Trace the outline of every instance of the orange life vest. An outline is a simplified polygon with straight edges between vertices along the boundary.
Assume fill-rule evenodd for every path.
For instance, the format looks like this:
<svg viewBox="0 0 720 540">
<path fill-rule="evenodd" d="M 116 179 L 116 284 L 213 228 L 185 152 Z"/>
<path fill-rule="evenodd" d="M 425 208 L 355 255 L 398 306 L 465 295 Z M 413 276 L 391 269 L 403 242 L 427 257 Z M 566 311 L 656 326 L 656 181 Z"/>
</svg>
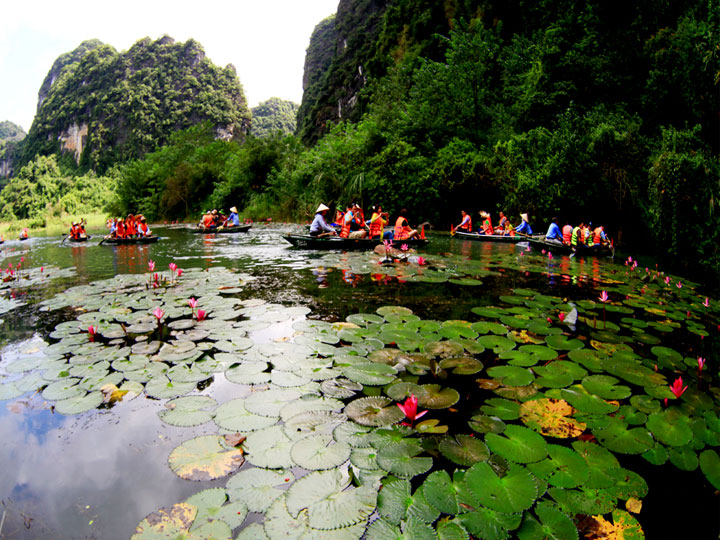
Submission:
<svg viewBox="0 0 720 540">
<path fill-rule="evenodd" d="M 400 215 L 397 219 L 394 229 L 394 240 L 402 240 L 407 238 L 411 229 L 407 224 L 406 218 Z M 403 222 L 405 223 L 403 226 Z"/>
<path fill-rule="evenodd" d="M 211 227 L 215 226 L 213 216 L 210 214 L 205 214 L 202 221 L 204 227 Z"/>
<path fill-rule="evenodd" d="M 119 238 L 124 238 L 126 235 L 126 228 L 124 223 L 122 222 L 118 222 L 116 228 L 116 236 Z"/>
<path fill-rule="evenodd" d="M 352 216 L 353 216 L 352 211 L 348 211 L 345 215 L 344 213 L 341 223 L 341 228 L 340 237 L 344 238 L 348 238 L 351 230 Z"/>
<path fill-rule="evenodd" d="M 486 218 L 484 222 L 483 223 L 483 230 L 486 235 L 490 235 L 494 234 L 494 230 L 490 218 Z"/>
<path fill-rule="evenodd" d="M 601 227 L 597 227 L 593 232 L 593 243 L 596 244 L 601 244 L 603 240 L 602 237 L 602 231 Z"/>
<path fill-rule="evenodd" d="M 464 224 L 461 223 L 457 228 L 468 232 L 472 232 L 472 220 L 470 216 L 467 216 L 468 218 L 467 222 Z"/>
<path fill-rule="evenodd" d="M 137 231 L 135 225 L 135 221 L 131 219 L 126 222 L 126 234 L 130 236 L 136 235 Z"/>
<path fill-rule="evenodd" d="M 369 227 L 369 237 L 372 238 L 377 237 L 381 237 L 383 233 L 384 223 L 380 214 L 374 213 L 371 220 Z"/>
<path fill-rule="evenodd" d="M 563 238 L 563 242 L 568 245 L 570 245 L 571 241 L 572 234 L 573 228 L 571 225 L 565 225 L 562 230 Z"/>
<path fill-rule="evenodd" d="M 140 223 L 138 227 L 139 232 L 144 236 L 147 235 L 148 229 L 148 225 L 145 223 Z"/>
</svg>

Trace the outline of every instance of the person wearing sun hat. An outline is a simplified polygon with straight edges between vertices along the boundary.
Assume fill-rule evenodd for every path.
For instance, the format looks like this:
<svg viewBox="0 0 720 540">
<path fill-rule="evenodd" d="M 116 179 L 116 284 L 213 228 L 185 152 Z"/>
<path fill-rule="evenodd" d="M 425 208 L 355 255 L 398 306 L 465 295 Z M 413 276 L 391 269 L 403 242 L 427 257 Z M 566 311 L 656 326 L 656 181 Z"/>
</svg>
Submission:
<svg viewBox="0 0 720 540">
<path fill-rule="evenodd" d="M 527 213 L 521 213 L 520 215 L 522 220 L 521 224 L 515 228 L 516 233 L 520 233 L 528 236 L 534 234 L 528 222 L 529 220 Z"/>
<path fill-rule="evenodd" d="M 322 203 L 317 208 L 314 219 L 310 227 L 310 236 L 320 237 L 336 235 L 335 229 L 328 225 L 325 219 L 326 215 L 330 208 Z"/>
<path fill-rule="evenodd" d="M 234 206 L 230 208 L 230 213 L 223 223 L 223 227 L 232 227 L 239 226 L 240 224 L 237 208 Z"/>
</svg>

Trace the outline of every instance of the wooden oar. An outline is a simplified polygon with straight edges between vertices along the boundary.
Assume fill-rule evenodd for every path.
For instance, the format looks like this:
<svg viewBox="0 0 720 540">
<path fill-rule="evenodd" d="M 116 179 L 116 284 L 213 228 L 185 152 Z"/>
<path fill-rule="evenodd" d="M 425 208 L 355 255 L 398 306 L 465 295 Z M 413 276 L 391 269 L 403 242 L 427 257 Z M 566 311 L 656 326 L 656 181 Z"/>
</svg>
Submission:
<svg viewBox="0 0 720 540">
<path fill-rule="evenodd" d="M 110 235 L 106 235 L 99 243 L 98 245 L 102 245 L 104 241 L 110 238 L 112 236 Z"/>
</svg>

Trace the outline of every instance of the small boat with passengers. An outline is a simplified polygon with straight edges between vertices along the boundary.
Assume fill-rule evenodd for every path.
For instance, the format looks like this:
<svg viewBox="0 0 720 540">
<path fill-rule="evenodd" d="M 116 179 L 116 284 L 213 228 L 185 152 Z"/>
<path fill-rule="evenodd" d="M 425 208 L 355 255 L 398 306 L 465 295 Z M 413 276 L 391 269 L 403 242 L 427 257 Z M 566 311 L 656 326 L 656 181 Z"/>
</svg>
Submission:
<svg viewBox="0 0 720 540">
<path fill-rule="evenodd" d="M 574 253 L 577 256 L 614 257 L 614 248 L 610 245 L 601 245 L 589 246 L 585 244 L 579 244 L 574 248 L 569 245 L 546 240 L 544 234 L 538 237 L 526 238 L 531 246 L 549 251 L 555 254 L 561 254 L 570 255 Z"/>
<path fill-rule="evenodd" d="M 473 232 L 456 231 L 452 235 L 452 237 L 457 239 L 487 242 L 506 243 L 512 243 L 527 242 L 531 237 L 524 235 L 500 235 L 494 234 L 492 235 L 480 234 Z M 536 235 L 531 238 L 540 238 L 542 235 Z"/>
<path fill-rule="evenodd" d="M 287 235 L 282 235 L 284 239 L 295 247 L 305 249 L 332 250 L 352 250 L 373 249 L 378 245 L 383 244 L 383 240 L 378 238 L 374 239 L 356 239 L 344 238 L 336 236 L 318 237 L 305 234 L 291 234 Z M 393 241 L 393 247 L 398 248 L 405 244 L 411 248 L 419 248 L 424 247 L 430 242 L 426 239 L 412 238 L 414 239 L 400 240 Z"/>
<path fill-rule="evenodd" d="M 129 237 L 113 237 L 107 236 L 100 241 L 99 245 L 105 244 L 110 245 L 122 245 L 143 244 L 147 244 L 156 243 L 160 237 L 156 235 L 149 235 L 151 236 Z"/>
<path fill-rule="evenodd" d="M 229 227 L 228 226 L 214 227 L 197 227 L 190 229 L 192 233 L 199 234 L 232 234 L 237 233 L 248 232 L 253 225 L 248 224 L 246 225 L 241 225 Z"/>
</svg>

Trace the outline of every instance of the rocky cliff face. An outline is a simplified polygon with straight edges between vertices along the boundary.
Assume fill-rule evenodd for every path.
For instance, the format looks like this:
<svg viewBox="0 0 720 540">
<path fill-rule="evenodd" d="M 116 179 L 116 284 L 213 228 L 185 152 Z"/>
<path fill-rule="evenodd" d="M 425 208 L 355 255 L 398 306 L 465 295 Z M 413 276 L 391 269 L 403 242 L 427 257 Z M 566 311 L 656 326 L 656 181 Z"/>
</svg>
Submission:
<svg viewBox="0 0 720 540">
<path fill-rule="evenodd" d="M 50 70 L 38 94 L 38 111 L 23 148 L 22 162 L 27 162 L 39 154 L 62 153 L 66 163 L 102 172 L 115 163 L 138 158 L 167 142 L 173 132 L 204 122 L 210 123 L 220 138 L 244 137 L 249 128 L 250 116 L 243 90 L 234 67 L 220 68 L 207 59 L 201 45 L 193 40 L 178 44 L 171 38 L 166 36 L 156 41 L 146 38 L 135 43 L 128 51 L 119 53 L 112 47 L 95 40 L 84 42 L 76 49 L 59 57 Z"/>
<path fill-rule="evenodd" d="M 0 124 L 0 179 L 5 179 L 10 177 L 15 169 L 15 165 L 22 147 L 22 142 L 26 135 L 23 128 L 9 121 L 2 121 Z"/>
<path fill-rule="evenodd" d="M 341 0 L 335 17 L 324 20 L 316 27 L 306 54 L 303 98 L 298 115 L 298 133 L 305 142 L 314 142 L 326 131 L 328 122 L 332 123 L 342 119 L 353 120 L 359 118 L 358 94 L 367 82 L 367 64 L 374 54 L 374 45 L 381 29 L 382 18 L 390 0 Z"/>
</svg>

